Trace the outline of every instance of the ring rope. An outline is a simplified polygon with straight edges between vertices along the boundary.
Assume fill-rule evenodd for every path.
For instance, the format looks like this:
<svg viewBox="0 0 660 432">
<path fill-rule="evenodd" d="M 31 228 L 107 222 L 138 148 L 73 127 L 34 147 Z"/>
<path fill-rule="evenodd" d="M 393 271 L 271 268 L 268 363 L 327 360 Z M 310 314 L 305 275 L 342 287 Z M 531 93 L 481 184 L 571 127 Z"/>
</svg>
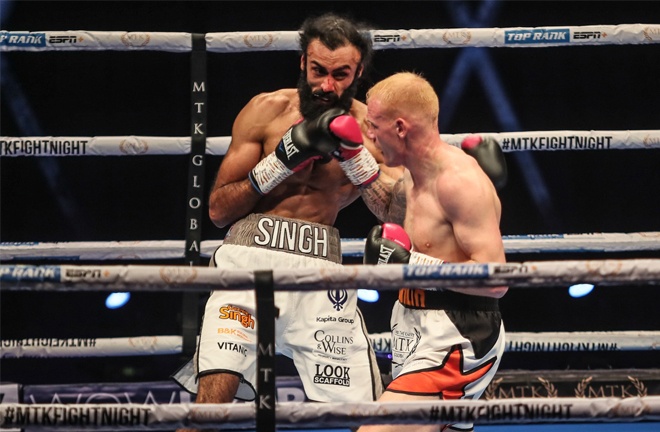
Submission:
<svg viewBox="0 0 660 432">
<path fill-rule="evenodd" d="M 611 25 L 488 28 L 458 28 L 440 29 L 376 30 L 368 31 L 375 49 L 493 47 L 516 47 L 520 48 L 593 45 L 651 44 L 660 42 L 660 24 L 620 24 Z M 192 50 L 192 33 L 179 32 L 74 31 L 1 31 L 0 36 L 0 51 L 102 51 L 106 50 L 188 52 Z M 299 51 L 298 31 L 280 31 L 276 32 L 256 31 L 252 32 L 214 32 L 205 34 L 206 51 L 217 53 L 229 53 L 259 51 Z"/>
<path fill-rule="evenodd" d="M 52 338 L 48 337 L 13 339 L 0 339 L 0 358 L 63 358 L 123 356 L 166 355 L 182 353 L 182 336 L 169 335 L 114 338 Z M 577 352 L 610 351 L 652 351 L 660 349 L 660 331 L 599 331 L 595 332 L 507 332 L 505 352 Z M 376 354 L 391 354 L 391 336 L 389 332 L 368 335 Z"/>
<path fill-rule="evenodd" d="M 191 150 L 191 137 L 174 137 L 140 136 L 64 136 L 0 137 L 0 157 L 17 157 L 22 156 L 31 157 L 106 156 L 165 155 L 174 155 L 189 154 Z M 493 132 L 479 132 L 479 134 L 490 136 L 496 139 L 504 152 L 527 151 L 604 150 L 652 149 L 660 148 L 660 130 L 584 131 L 566 130 L 568 131 L 553 131 Z M 206 138 L 206 155 L 222 156 L 226 154 L 231 140 L 229 136 Z M 442 139 L 453 146 L 460 147 L 462 141 L 469 133 L 459 134 L 440 134 Z"/>
<path fill-rule="evenodd" d="M 183 257 L 184 240 L 142 240 L 138 241 L 82 242 L 0 242 L 0 260 L 6 261 L 23 259 L 36 260 L 122 260 L 145 259 L 174 259 Z M 505 253 L 560 253 L 656 251 L 660 249 L 660 232 L 638 232 L 634 233 L 601 233 L 522 235 L 506 235 L 502 237 Z M 343 256 L 359 257 L 363 255 L 365 238 L 345 238 L 340 241 Z M 223 242 L 222 240 L 206 240 L 201 242 L 200 255 L 208 259 Z"/>
<path fill-rule="evenodd" d="M 489 424 L 588 422 L 623 422 L 660 419 L 660 396 L 624 398 L 562 398 L 542 399 L 528 398 L 501 400 L 454 400 L 399 402 L 357 402 L 345 403 L 283 402 L 277 403 L 276 418 L 278 426 L 284 428 L 323 427 L 355 427 L 367 424 L 437 424 L 471 422 L 478 425 Z M 0 404 L 0 428 L 36 428 L 45 429 L 74 428 L 78 430 L 104 430 L 174 428 L 180 427 L 229 429 L 253 426 L 257 406 L 253 403 L 221 404 L 143 404 Z"/>
<path fill-rule="evenodd" d="M 404 286 L 413 286 L 421 288 L 486 287 L 506 285 L 510 287 L 536 287 L 563 286 L 576 283 L 588 283 L 604 285 L 637 284 L 657 284 L 660 280 L 660 259 L 613 259 L 599 260 L 533 261 L 514 263 L 471 263 L 432 265 L 412 265 L 394 264 L 382 266 L 370 265 L 348 265 L 330 269 L 326 268 L 272 269 L 275 290 L 317 290 L 369 288 L 383 290 L 397 290 Z M 0 290 L 111 291 L 123 290 L 134 291 L 204 291 L 226 289 L 255 289 L 255 272 L 247 269 L 222 269 L 209 267 L 142 265 L 110 266 L 94 265 L 14 265 L 2 264 L 0 268 Z"/>
</svg>

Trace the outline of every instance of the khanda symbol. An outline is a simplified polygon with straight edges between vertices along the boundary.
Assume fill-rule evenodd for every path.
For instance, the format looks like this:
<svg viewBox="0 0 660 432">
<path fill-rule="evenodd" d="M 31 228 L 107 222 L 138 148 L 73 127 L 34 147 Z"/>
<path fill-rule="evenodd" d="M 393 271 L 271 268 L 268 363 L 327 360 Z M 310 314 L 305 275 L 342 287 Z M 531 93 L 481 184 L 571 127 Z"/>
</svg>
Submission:
<svg viewBox="0 0 660 432">
<path fill-rule="evenodd" d="M 342 310 L 348 298 L 347 292 L 345 289 L 337 290 L 328 290 L 328 297 L 333 304 L 333 307 L 338 311 Z"/>
</svg>

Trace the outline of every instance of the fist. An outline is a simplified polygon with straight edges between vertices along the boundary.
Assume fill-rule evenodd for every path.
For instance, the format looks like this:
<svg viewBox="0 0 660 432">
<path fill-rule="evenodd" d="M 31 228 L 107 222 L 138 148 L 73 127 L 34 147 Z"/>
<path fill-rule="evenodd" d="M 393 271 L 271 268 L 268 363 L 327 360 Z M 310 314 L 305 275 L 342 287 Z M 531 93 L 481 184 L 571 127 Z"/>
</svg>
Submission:
<svg viewBox="0 0 660 432">
<path fill-rule="evenodd" d="M 412 244 L 406 232 L 401 226 L 391 223 L 384 223 L 386 224 L 374 226 L 370 231 L 366 239 L 363 264 L 406 264 L 410 261 Z"/>
<path fill-rule="evenodd" d="M 462 141 L 461 146 L 465 153 L 475 158 L 482 169 L 490 179 L 497 190 L 501 190 L 506 184 L 508 175 L 506 161 L 500 146 L 496 140 L 491 137 L 478 135 L 469 135 Z"/>
</svg>

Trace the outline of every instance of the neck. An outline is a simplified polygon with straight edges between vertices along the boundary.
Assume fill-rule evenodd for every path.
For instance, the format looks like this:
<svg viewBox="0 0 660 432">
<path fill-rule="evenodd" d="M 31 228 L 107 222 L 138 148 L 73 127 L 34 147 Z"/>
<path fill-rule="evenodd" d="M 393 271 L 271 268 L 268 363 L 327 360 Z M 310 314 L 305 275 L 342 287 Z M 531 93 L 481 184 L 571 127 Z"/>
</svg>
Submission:
<svg viewBox="0 0 660 432">
<path fill-rule="evenodd" d="M 414 179 L 417 175 L 418 178 L 423 177 L 428 170 L 437 167 L 439 160 L 438 152 L 440 151 L 443 144 L 436 129 L 431 129 L 430 131 L 417 134 L 410 134 L 406 138 L 406 147 L 408 151 L 406 155 L 406 167 L 410 172 Z"/>
</svg>

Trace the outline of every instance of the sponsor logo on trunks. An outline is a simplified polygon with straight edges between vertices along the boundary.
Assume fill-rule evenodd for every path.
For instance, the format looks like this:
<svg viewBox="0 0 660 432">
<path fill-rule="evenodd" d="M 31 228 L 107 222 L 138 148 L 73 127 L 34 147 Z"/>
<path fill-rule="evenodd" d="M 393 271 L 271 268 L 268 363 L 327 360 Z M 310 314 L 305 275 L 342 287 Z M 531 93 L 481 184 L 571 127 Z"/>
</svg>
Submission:
<svg viewBox="0 0 660 432">
<path fill-rule="evenodd" d="M 0 46 L 34 47 L 42 47 L 46 46 L 46 33 L 33 33 L 13 32 L 11 33 L 4 31 L 0 33 Z"/>
<path fill-rule="evenodd" d="M 342 366 L 315 364 L 315 368 L 314 383 L 319 384 L 335 385 L 349 387 L 350 385 L 350 367 Z"/>
<path fill-rule="evenodd" d="M 314 256 L 328 258 L 329 234 L 327 229 L 321 226 L 291 221 L 279 220 L 275 220 L 267 217 L 263 217 L 257 222 L 257 227 L 259 234 L 254 237 L 254 242 L 258 245 L 291 252 Z"/>
<path fill-rule="evenodd" d="M 351 336 L 334 335 L 334 334 L 327 333 L 323 330 L 318 330 L 314 332 L 314 338 L 317 342 L 316 350 L 322 355 L 324 354 L 346 356 L 348 346 L 352 345 L 354 340 Z M 346 360 L 345 356 L 337 358 L 333 357 L 333 359 L 340 360 Z"/>
<path fill-rule="evenodd" d="M 328 297 L 332 303 L 335 310 L 339 311 L 342 310 L 348 298 L 347 290 L 343 289 L 339 290 L 328 290 Z"/>
<path fill-rule="evenodd" d="M 570 31 L 567 27 L 562 29 L 541 29 L 519 30 L 509 30 L 505 31 L 505 44 L 541 44 L 564 43 L 569 43 Z"/>
<path fill-rule="evenodd" d="M 598 31 L 577 31 L 579 32 L 574 32 L 573 35 L 572 39 L 577 40 L 583 40 L 596 39 L 605 38 L 608 36 L 607 33 Z"/>
<path fill-rule="evenodd" d="M 326 323 L 327 322 L 337 322 L 349 324 L 354 324 L 354 319 L 341 317 L 334 317 L 329 315 L 326 317 L 316 317 L 316 322 Z"/>
<path fill-rule="evenodd" d="M 237 352 L 241 354 L 245 357 L 247 357 L 247 349 L 243 346 L 242 345 L 231 342 L 218 342 L 217 344 L 220 350 L 224 350 Z"/>
<path fill-rule="evenodd" d="M 421 333 L 416 327 L 411 331 L 398 330 L 395 325 L 392 331 L 392 363 L 400 365 L 404 363 L 406 359 L 412 355 L 416 350 L 421 338 Z"/>
<path fill-rule="evenodd" d="M 220 307 L 219 311 L 220 315 L 219 316 L 220 319 L 229 319 L 237 321 L 244 327 L 254 329 L 255 327 L 255 321 L 250 313 L 241 308 L 230 305 Z"/>
<path fill-rule="evenodd" d="M 425 290 L 419 289 L 415 289 L 403 288 L 399 290 L 398 300 L 402 304 L 408 306 L 420 308 L 426 308 L 426 294 Z"/>
<path fill-rule="evenodd" d="M 251 339 L 247 334 L 237 329 L 222 327 L 221 327 L 217 329 L 217 333 L 223 335 L 234 336 L 249 342 Z"/>
</svg>

